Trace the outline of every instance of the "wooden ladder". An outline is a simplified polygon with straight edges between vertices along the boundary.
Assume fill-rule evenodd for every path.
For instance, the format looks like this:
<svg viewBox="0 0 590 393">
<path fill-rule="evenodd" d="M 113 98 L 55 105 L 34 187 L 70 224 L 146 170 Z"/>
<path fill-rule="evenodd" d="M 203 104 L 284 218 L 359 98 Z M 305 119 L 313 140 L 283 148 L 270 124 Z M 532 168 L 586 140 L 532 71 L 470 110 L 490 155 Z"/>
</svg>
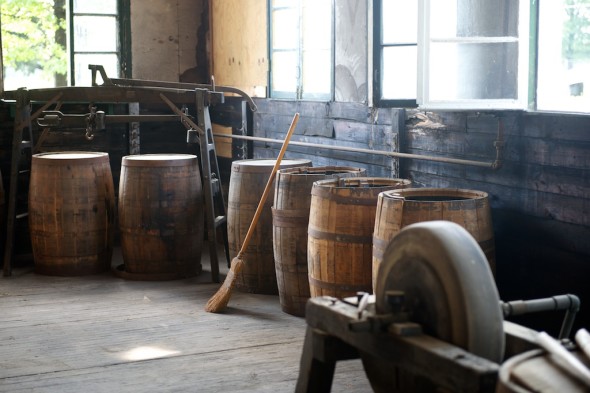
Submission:
<svg viewBox="0 0 590 393">
<path fill-rule="evenodd" d="M 11 159 L 11 165 L 8 195 L 8 204 L 6 228 L 6 239 L 4 253 L 3 276 L 11 276 L 12 272 L 12 264 L 14 256 L 14 252 L 15 232 L 17 220 L 23 219 L 28 217 L 28 213 L 25 205 L 24 211 L 17 212 L 19 176 L 30 176 L 31 166 L 31 157 L 39 146 L 39 142 L 35 147 L 33 143 L 32 121 L 36 119 L 50 106 L 58 102 L 62 95 L 61 92 L 47 102 L 33 114 L 31 114 L 31 103 L 28 90 L 25 88 L 20 88 L 17 92 Z M 27 164 L 22 166 L 23 157 Z M 47 129 L 44 129 L 42 136 L 47 133 Z M 28 148 L 29 152 L 25 152 Z"/>
<path fill-rule="evenodd" d="M 30 176 L 30 160 L 28 168 L 21 168 L 21 161 L 26 149 L 30 149 L 30 154 L 32 154 L 33 143 L 31 123 L 30 102 L 27 89 L 19 89 L 16 104 L 16 110 L 14 122 L 13 142 L 12 147 L 10 177 L 8 195 L 7 225 L 6 240 L 4 252 L 4 257 L 3 276 L 10 276 L 12 273 L 12 261 L 14 254 L 14 246 L 16 221 L 28 217 L 28 212 L 17 212 L 17 205 L 19 178 L 21 175 Z M 28 140 L 24 140 L 25 134 Z"/>
<path fill-rule="evenodd" d="M 230 261 L 225 202 L 221 186 L 221 178 L 213 136 L 209 110 L 209 106 L 212 99 L 223 100 L 223 94 L 205 89 L 195 89 L 196 99 L 197 124 L 162 93 L 160 96 L 173 111 L 180 116 L 183 123 L 187 129 L 187 143 L 198 142 L 200 150 L 200 159 L 204 192 L 207 233 L 212 279 L 216 283 L 220 282 L 219 275 L 219 259 L 217 253 L 217 229 L 221 229 L 226 258 L 229 266 Z"/>
</svg>

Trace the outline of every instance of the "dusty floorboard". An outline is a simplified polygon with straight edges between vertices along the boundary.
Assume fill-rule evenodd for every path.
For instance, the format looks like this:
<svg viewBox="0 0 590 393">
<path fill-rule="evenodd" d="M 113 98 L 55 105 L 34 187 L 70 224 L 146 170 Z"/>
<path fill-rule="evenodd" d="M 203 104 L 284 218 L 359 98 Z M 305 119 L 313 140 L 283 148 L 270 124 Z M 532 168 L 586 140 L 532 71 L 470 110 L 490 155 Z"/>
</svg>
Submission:
<svg viewBox="0 0 590 393">
<path fill-rule="evenodd" d="M 306 320 L 281 312 L 278 296 L 254 295 L 233 291 L 228 309 L 222 315 L 204 312 L 204 304 L 220 285 L 211 283 L 208 268 L 204 259 L 204 273 L 198 277 L 184 280 L 152 282 L 124 280 L 108 274 L 68 278 L 37 275 L 29 268 L 15 270 L 12 277 L 0 279 L 0 392 L 145 392 L 149 391 L 248 392 L 292 392 L 295 388 Z M 338 362 L 332 392 L 366 392 L 371 391 L 360 361 Z M 228 269 L 222 266 L 222 274 Z"/>
</svg>

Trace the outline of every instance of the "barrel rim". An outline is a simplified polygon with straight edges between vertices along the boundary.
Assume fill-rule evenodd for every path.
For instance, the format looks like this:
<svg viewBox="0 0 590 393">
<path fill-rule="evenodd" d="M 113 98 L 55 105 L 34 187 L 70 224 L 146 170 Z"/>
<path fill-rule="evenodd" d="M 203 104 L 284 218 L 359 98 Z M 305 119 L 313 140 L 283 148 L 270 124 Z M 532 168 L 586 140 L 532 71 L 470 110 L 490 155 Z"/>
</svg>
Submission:
<svg viewBox="0 0 590 393">
<path fill-rule="evenodd" d="M 311 167 L 299 167 L 279 169 L 278 173 L 279 175 L 308 176 L 327 176 L 326 172 L 332 171 L 334 175 L 349 173 L 361 173 L 367 171 L 364 168 L 348 166 L 323 166 L 315 167 L 309 166 Z"/>
<path fill-rule="evenodd" d="M 357 188 L 364 188 L 358 186 L 363 182 L 370 184 L 371 188 L 376 189 L 380 187 L 384 188 L 398 186 L 403 186 L 411 184 L 411 180 L 407 179 L 378 177 L 352 177 L 348 178 L 337 178 L 314 181 L 313 187 L 316 188 L 322 187 L 323 188 L 344 189 Z M 352 183 L 358 183 L 355 185 Z"/>
<path fill-rule="evenodd" d="M 258 166 L 257 163 L 262 163 L 266 164 L 267 163 L 272 167 L 277 160 L 275 159 L 245 159 L 241 160 L 236 160 L 232 162 L 232 165 Z M 294 162 L 308 162 L 312 161 L 308 159 L 294 158 L 290 158 L 286 159 L 282 159 L 281 163 Z"/>
<path fill-rule="evenodd" d="M 424 188 L 408 188 L 389 190 L 384 191 L 380 194 L 379 198 L 402 199 L 409 202 L 430 203 L 441 203 L 440 199 L 431 201 L 422 199 L 415 201 L 411 199 L 406 199 L 406 197 L 417 197 L 415 196 L 425 197 L 429 196 L 436 197 L 455 197 L 458 199 L 449 199 L 442 202 L 448 202 L 466 200 L 477 200 L 489 198 L 488 192 L 478 190 L 457 188 L 443 188 L 428 187 Z"/>
<path fill-rule="evenodd" d="M 130 155 L 122 157 L 122 166 L 133 167 L 159 167 L 182 166 L 187 166 L 196 164 L 198 156 L 191 154 L 167 153 L 155 153 L 153 154 L 146 154 Z"/>
<path fill-rule="evenodd" d="M 245 160 L 232 161 L 231 172 L 234 173 L 271 173 L 277 160 L 273 159 L 247 159 Z M 284 168 L 282 169 L 297 167 L 312 167 L 312 162 L 308 159 L 283 159 L 279 165 L 279 169 Z M 263 161 L 269 165 L 256 165 L 256 162 L 261 163 Z"/>
<path fill-rule="evenodd" d="M 109 162 L 109 152 L 80 151 L 60 151 L 58 152 L 45 152 L 32 155 L 32 162 L 41 163 L 45 166 L 50 165 L 62 165 L 74 163 L 78 163 L 79 164 L 83 162 L 87 163 L 100 162 Z M 85 157 L 58 157 L 61 155 L 73 155 L 76 154 L 88 155 Z M 55 157 L 48 157 L 53 156 Z"/>
</svg>

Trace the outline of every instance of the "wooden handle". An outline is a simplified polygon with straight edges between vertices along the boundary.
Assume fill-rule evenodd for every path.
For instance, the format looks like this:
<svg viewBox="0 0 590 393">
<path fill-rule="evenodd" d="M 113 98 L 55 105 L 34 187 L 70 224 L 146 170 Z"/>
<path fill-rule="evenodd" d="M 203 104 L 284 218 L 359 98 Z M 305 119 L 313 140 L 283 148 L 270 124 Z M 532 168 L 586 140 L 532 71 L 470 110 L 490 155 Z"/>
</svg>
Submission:
<svg viewBox="0 0 590 393">
<path fill-rule="evenodd" d="M 299 113 L 296 113 L 293 118 L 290 126 L 269 178 L 267 182 L 260 200 L 241 247 L 236 258 L 241 258 L 253 234 L 254 229 L 261 214 L 275 177 L 290 140 L 299 119 Z"/>
</svg>

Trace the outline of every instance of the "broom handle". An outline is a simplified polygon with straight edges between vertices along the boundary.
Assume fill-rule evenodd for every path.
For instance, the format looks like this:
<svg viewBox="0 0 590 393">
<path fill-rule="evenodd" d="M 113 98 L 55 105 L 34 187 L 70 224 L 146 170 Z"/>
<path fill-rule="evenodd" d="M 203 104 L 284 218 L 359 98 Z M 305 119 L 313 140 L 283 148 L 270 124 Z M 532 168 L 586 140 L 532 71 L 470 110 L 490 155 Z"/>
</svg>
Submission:
<svg viewBox="0 0 590 393">
<path fill-rule="evenodd" d="M 279 167 L 280 167 L 281 161 L 287 149 L 287 147 L 299 119 L 299 113 L 296 113 L 293 118 L 290 126 L 269 178 L 267 182 L 261 198 L 247 232 L 245 238 L 239 251 L 237 257 L 241 258 L 246 249 L 253 234 L 255 226 L 261 214 L 275 177 Z"/>
</svg>

